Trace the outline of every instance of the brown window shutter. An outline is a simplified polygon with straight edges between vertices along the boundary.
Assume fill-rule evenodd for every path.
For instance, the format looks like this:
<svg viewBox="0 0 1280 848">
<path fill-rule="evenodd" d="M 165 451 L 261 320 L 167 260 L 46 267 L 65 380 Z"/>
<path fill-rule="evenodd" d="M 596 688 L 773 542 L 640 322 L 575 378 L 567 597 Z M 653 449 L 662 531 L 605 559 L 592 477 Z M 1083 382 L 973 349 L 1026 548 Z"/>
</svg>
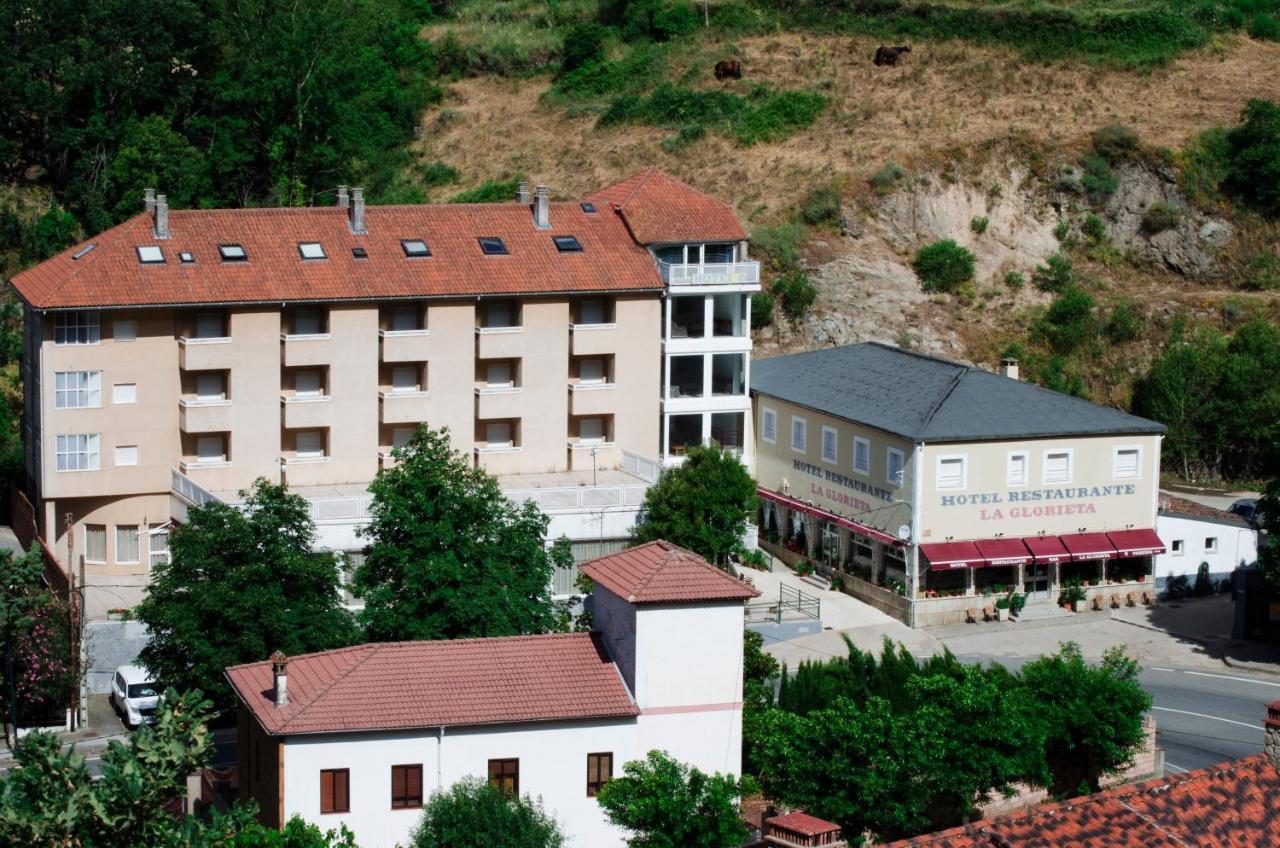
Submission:
<svg viewBox="0 0 1280 848">
<path fill-rule="evenodd" d="M 411 803 L 415 806 L 421 806 L 422 802 L 422 765 L 408 766 L 407 773 L 407 794 Z"/>
<path fill-rule="evenodd" d="M 335 812 L 348 812 L 350 808 L 349 803 L 349 770 L 345 769 L 335 771 L 335 789 L 334 794 L 336 807 Z"/>
<path fill-rule="evenodd" d="M 321 808 L 321 813 L 330 813 L 334 811 L 334 773 L 330 771 L 321 771 L 320 776 Z"/>
</svg>

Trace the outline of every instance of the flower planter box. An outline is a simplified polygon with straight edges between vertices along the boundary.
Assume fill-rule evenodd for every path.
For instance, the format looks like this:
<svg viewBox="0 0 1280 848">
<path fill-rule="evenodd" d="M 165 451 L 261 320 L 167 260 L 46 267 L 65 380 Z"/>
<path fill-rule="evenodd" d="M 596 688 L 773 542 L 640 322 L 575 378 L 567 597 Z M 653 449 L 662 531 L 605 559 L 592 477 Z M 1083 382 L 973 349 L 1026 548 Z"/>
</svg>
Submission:
<svg viewBox="0 0 1280 848">
<path fill-rule="evenodd" d="M 997 620 L 1002 622 L 1010 619 L 1010 609 L 1006 607 L 1004 608 L 998 607 L 996 608 Z"/>
<path fill-rule="evenodd" d="M 1071 603 L 1072 610 L 1077 613 L 1085 611 L 1087 607 L 1087 602 L 1084 600 L 1078 600 Z"/>
</svg>

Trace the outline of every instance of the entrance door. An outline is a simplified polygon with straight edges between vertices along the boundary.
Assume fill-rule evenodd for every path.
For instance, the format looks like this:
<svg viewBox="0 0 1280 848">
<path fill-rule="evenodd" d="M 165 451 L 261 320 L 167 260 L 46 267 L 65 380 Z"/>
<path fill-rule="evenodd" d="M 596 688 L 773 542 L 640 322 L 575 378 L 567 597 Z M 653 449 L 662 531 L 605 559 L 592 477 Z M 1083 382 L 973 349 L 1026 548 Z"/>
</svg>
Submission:
<svg viewBox="0 0 1280 848">
<path fill-rule="evenodd" d="M 1032 563 L 1024 566 L 1024 591 L 1029 600 L 1038 599 L 1048 599 L 1050 590 L 1049 563 Z"/>
</svg>

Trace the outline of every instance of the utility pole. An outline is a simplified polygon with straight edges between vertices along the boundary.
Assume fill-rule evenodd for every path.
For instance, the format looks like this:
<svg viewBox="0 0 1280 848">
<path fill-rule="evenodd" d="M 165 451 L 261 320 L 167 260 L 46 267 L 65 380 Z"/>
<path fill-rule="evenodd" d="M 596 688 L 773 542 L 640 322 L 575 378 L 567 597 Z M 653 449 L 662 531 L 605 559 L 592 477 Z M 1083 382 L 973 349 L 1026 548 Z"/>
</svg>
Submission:
<svg viewBox="0 0 1280 848">
<path fill-rule="evenodd" d="M 77 601 L 76 576 L 73 567 L 75 561 L 74 546 L 73 517 L 71 512 L 65 512 L 63 524 L 68 546 L 68 601 L 72 639 L 71 650 L 72 690 L 69 729 L 74 731 L 78 728 L 79 704 L 80 644 L 80 618 L 77 614 Z"/>
</svg>

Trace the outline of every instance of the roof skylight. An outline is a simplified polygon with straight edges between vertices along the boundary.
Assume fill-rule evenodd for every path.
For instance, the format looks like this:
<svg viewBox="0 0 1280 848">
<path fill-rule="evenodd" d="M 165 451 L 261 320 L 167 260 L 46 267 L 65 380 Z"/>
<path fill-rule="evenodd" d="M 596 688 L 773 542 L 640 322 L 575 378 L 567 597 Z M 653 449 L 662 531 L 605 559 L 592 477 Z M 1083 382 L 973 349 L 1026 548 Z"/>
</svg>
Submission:
<svg viewBox="0 0 1280 848">
<path fill-rule="evenodd" d="M 553 241 L 559 252 L 582 252 L 583 248 L 576 236 L 568 235 L 566 236 L 553 236 Z"/>
<path fill-rule="evenodd" d="M 143 264 L 163 264 L 165 260 L 162 250 L 159 246 L 152 245 L 136 246 L 139 261 Z"/>
<path fill-rule="evenodd" d="M 179 254 L 180 261 L 184 264 L 190 264 L 195 262 L 194 254 L 190 251 L 181 251 Z"/>
<path fill-rule="evenodd" d="M 237 243 L 231 244 L 223 244 L 219 245 L 219 252 L 222 260 L 226 262 L 242 262 L 247 261 L 247 253 L 243 246 Z"/>
<path fill-rule="evenodd" d="M 305 260 L 315 260 L 328 258 L 321 243 L 317 242 L 300 242 L 297 246 L 301 258 Z"/>
<path fill-rule="evenodd" d="M 493 237 L 480 237 L 478 240 L 483 253 L 486 255 L 507 255 L 508 251 L 505 244 L 501 238 Z"/>
<path fill-rule="evenodd" d="M 596 213 L 597 209 L 593 202 L 581 202 L 580 205 L 581 210 L 585 213 Z"/>
<path fill-rule="evenodd" d="M 361 246 L 354 246 L 352 249 L 352 256 L 356 259 L 368 259 L 368 254 L 366 248 Z"/>
<path fill-rule="evenodd" d="M 429 257 L 431 254 L 429 247 L 425 241 L 420 239 L 409 239 L 400 241 L 406 257 Z"/>
<path fill-rule="evenodd" d="M 78 250 L 71 256 L 72 260 L 79 260 L 96 248 L 97 244 L 96 242 L 91 242 Z"/>
</svg>

